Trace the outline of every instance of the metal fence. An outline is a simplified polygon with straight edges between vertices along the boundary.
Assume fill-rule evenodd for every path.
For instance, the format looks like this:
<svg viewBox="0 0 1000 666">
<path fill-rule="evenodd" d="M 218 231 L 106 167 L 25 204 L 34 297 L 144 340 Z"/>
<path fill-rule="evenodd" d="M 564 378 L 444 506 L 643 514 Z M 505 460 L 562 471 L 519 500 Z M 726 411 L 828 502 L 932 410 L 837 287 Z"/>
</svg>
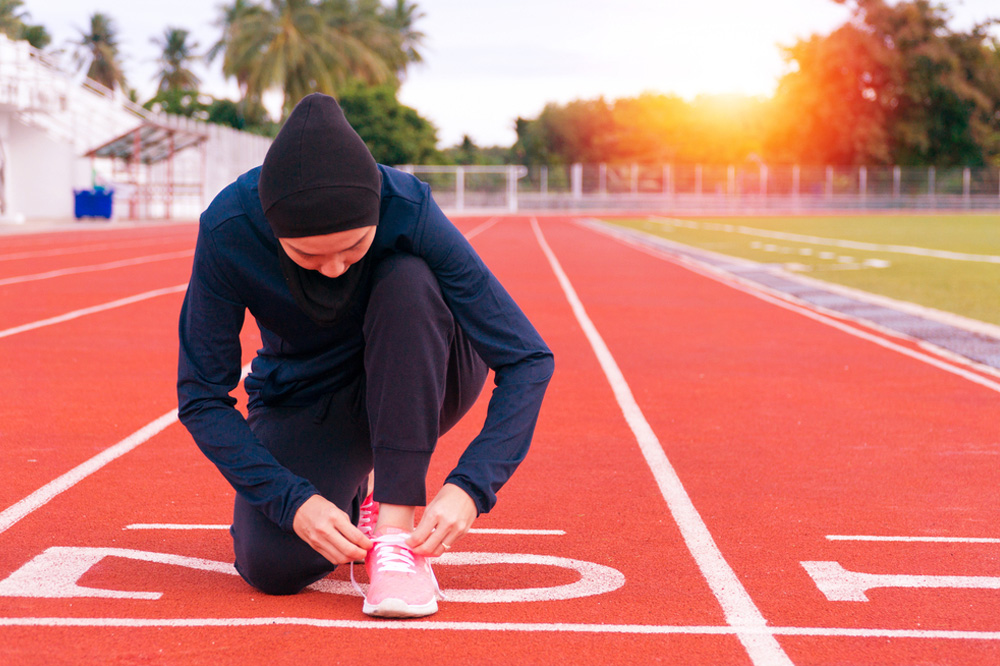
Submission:
<svg viewBox="0 0 1000 666">
<path fill-rule="evenodd" d="M 967 210 L 1000 211 L 1000 168 L 866 166 L 854 167 L 752 164 L 743 165 L 649 164 L 577 164 L 561 166 L 402 166 L 430 184 L 441 207 L 459 211 L 496 210 L 640 210 L 745 213 L 761 211 L 884 210 Z"/>
</svg>

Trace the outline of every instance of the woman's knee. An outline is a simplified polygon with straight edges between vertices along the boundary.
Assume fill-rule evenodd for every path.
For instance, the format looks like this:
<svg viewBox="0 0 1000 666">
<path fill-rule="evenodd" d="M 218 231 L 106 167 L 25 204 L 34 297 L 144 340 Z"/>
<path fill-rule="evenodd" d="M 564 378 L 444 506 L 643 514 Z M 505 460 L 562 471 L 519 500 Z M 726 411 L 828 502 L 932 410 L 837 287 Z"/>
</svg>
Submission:
<svg viewBox="0 0 1000 666">
<path fill-rule="evenodd" d="M 444 302 L 438 282 L 430 268 L 421 258 L 405 254 L 397 254 L 384 258 L 374 269 L 373 283 L 368 309 L 369 313 L 381 317 L 398 318 L 412 324 L 415 320 L 426 319 L 441 320 L 448 326 L 453 326 L 453 321 L 450 311 Z"/>
<path fill-rule="evenodd" d="M 247 583 L 265 593 L 273 595 L 286 595 L 295 594 L 335 569 L 335 565 L 324 558 L 296 535 L 284 531 L 238 497 L 231 534 L 233 539 L 236 570 Z"/>
</svg>

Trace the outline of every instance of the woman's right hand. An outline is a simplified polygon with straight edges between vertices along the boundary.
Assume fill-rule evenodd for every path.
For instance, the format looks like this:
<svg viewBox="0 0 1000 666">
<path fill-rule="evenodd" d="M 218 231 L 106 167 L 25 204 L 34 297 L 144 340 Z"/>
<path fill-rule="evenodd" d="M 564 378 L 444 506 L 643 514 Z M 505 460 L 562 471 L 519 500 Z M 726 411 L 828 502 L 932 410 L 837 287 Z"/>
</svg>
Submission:
<svg viewBox="0 0 1000 666">
<path fill-rule="evenodd" d="M 314 549 L 334 564 L 344 564 L 364 559 L 373 544 L 352 522 L 349 515 L 318 494 L 312 496 L 302 504 L 297 511 L 293 520 L 293 528 L 296 534 Z"/>
</svg>

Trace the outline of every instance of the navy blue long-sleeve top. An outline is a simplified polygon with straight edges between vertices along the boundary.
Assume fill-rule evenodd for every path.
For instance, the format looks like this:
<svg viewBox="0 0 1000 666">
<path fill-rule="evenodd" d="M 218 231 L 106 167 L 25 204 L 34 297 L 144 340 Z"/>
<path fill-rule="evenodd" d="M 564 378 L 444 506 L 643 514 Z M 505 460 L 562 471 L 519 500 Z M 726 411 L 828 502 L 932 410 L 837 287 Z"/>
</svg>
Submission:
<svg viewBox="0 0 1000 666">
<path fill-rule="evenodd" d="M 354 380 L 363 370 L 364 341 L 360 321 L 326 328 L 315 323 L 298 307 L 283 277 L 278 260 L 278 242 L 265 219 L 257 193 L 259 167 L 242 175 L 217 196 L 201 217 L 192 273 L 181 312 L 178 384 L 179 416 L 199 447 L 240 494 L 288 532 L 299 506 L 317 492 L 310 482 L 284 468 L 254 436 L 231 395 L 241 376 L 240 333 L 247 310 L 254 316 L 263 340 L 245 383 L 252 409 L 256 403 L 303 405 Z M 432 200 L 429 187 L 408 174 L 380 165 L 382 184 L 380 216 L 370 253 L 377 259 L 392 253 L 409 253 L 424 259 L 438 280 L 445 302 L 483 360 L 495 371 L 495 386 L 482 432 L 470 443 L 447 480 L 469 494 L 481 514 L 494 506 L 498 489 L 508 480 L 528 451 L 545 389 L 553 371 L 553 356 L 531 323 L 465 239 Z"/>
</svg>

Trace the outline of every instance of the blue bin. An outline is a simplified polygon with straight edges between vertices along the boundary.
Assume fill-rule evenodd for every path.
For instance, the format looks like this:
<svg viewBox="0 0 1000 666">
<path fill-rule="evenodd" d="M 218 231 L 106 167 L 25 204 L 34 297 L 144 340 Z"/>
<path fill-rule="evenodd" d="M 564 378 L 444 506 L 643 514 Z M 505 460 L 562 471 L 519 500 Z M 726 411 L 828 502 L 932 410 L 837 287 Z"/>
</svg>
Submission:
<svg viewBox="0 0 1000 666">
<path fill-rule="evenodd" d="M 77 220 L 84 217 L 98 217 L 110 219 L 112 215 L 113 190 L 99 189 L 93 189 L 91 190 L 74 190 L 75 202 L 75 216 Z"/>
</svg>

